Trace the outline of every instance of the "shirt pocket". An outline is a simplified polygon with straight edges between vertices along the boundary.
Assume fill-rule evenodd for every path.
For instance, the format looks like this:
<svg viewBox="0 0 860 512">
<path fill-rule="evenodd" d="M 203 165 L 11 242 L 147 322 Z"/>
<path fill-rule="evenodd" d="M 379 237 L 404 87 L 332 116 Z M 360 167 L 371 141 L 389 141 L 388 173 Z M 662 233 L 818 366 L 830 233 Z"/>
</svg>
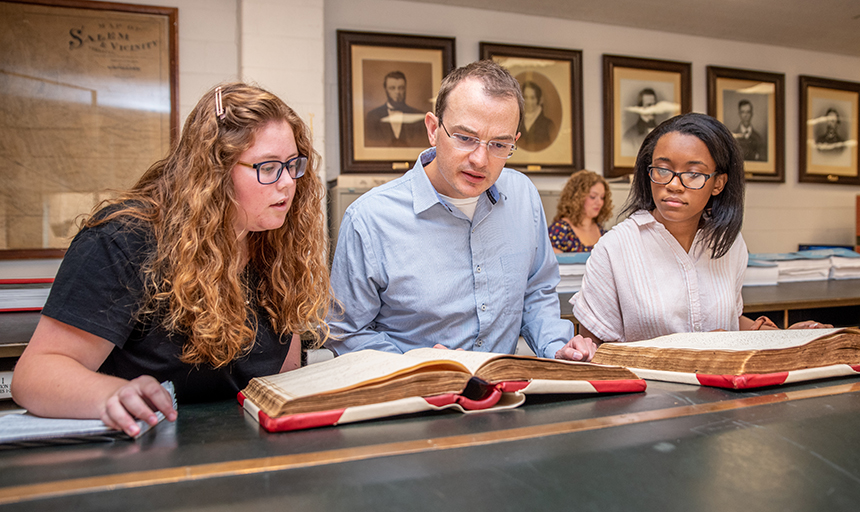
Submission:
<svg viewBox="0 0 860 512">
<path fill-rule="evenodd" d="M 500 259 L 503 278 L 502 280 L 504 290 L 502 310 L 503 314 L 510 315 L 521 315 L 523 310 L 525 292 L 527 287 L 529 274 L 532 261 L 529 253 L 525 252 L 502 255 Z"/>
</svg>

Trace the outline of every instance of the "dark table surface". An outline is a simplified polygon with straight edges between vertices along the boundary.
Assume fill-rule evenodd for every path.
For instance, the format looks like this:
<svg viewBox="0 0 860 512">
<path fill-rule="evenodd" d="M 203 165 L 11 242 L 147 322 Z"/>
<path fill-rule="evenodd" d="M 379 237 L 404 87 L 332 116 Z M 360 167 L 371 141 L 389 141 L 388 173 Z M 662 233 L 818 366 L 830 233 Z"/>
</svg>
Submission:
<svg viewBox="0 0 860 512">
<path fill-rule="evenodd" d="M 267 434 L 235 401 L 184 406 L 176 423 L 164 422 L 139 440 L 0 450 L 0 509 L 33 511 L 50 510 L 495 510 L 857 510 L 860 499 L 860 379 L 844 378 L 741 392 L 651 381 L 645 393 L 577 397 L 531 396 L 520 409 L 469 415 L 441 412 L 289 433 Z"/>
</svg>

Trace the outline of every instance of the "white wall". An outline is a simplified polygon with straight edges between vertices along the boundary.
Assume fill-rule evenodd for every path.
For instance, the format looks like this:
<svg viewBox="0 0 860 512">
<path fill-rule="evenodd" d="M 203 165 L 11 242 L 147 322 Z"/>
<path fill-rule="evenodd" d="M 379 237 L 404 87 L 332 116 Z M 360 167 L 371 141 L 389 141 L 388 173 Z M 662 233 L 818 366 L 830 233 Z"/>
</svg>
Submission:
<svg viewBox="0 0 860 512">
<path fill-rule="evenodd" d="M 860 186 L 798 184 L 798 75 L 802 74 L 860 82 L 860 59 L 850 57 L 604 25 L 465 8 L 386 0 L 326 0 L 325 5 L 326 68 L 326 103 L 329 120 L 326 170 L 330 180 L 338 176 L 339 162 L 337 111 L 336 29 L 343 29 L 456 37 L 456 63 L 460 65 L 479 59 L 479 41 L 576 49 L 583 51 L 583 82 L 586 168 L 599 172 L 603 170 L 602 54 L 612 54 L 692 62 L 693 111 L 707 112 L 706 66 L 712 65 L 782 73 L 786 74 L 786 184 L 750 183 L 747 188 L 746 213 L 743 234 L 751 252 L 785 252 L 797 250 L 797 244 L 810 242 L 853 245 L 855 230 L 855 199 Z M 560 188 L 566 178 L 534 176 L 538 188 Z M 625 198 L 615 197 L 614 202 L 621 203 Z"/>
<path fill-rule="evenodd" d="M 282 96 L 314 129 L 316 147 L 323 155 L 324 173 L 329 180 L 338 177 L 339 161 L 338 113 L 335 30 L 340 29 L 456 37 L 456 62 L 462 64 L 477 59 L 479 41 L 576 49 L 583 50 L 585 146 L 586 168 L 602 172 L 602 53 L 693 62 L 693 110 L 706 112 L 706 65 L 715 65 L 786 73 L 786 184 L 751 183 L 748 187 L 744 235 L 752 252 L 781 252 L 795 250 L 799 242 L 851 244 L 854 237 L 854 201 L 860 187 L 797 184 L 798 90 L 797 75 L 805 74 L 860 82 L 860 59 L 834 55 L 579 22 L 429 4 L 387 0 L 137 0 L 139 4 L 179 7 L 179 68 L 180 124 L 204 92 L 220 81 L 241 79 L 254 81 Z M 20 262 L 0 262 L 0 277 L 37 277 L 51 273 L 57 262 L 35 260 Z M 534 177 L 539 188 L 560 189 L 565 177 Z"/>
</svg>

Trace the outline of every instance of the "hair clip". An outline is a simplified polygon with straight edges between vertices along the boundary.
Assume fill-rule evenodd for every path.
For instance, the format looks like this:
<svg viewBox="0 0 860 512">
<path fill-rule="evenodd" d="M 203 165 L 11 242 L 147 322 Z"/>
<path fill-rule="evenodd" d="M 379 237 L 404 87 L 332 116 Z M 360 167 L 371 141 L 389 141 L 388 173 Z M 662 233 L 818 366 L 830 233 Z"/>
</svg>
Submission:
<svg viewBox="0 0 860 512">
<path fill-rule="evenodd" d="M 219 118 L 223 120 L 226 114 L 223 106 L 222 99 L 222 89 L 220 86 L 215 89 L 215 104 L 216 114 Z"/>
</svg>

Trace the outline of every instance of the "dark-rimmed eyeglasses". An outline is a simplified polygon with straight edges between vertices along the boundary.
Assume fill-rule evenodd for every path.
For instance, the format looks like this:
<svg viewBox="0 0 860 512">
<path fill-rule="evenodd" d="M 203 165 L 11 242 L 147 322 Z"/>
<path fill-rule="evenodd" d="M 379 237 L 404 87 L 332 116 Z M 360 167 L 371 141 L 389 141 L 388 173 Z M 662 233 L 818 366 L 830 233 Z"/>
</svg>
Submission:
<svg viewBox="0 0 860 512">
<path fill-rule="evenodd" d="M 476 137 L 458 133 L 450 134 L 440 118 L 439 122 L 446 134 L 454 143 L 454 147 L 459 150 L 468 152 L 472 152 L 482 145 L 486 145 L 489 154 L 495 158 L 509 159 L 517 148 L 515 144 L 507 142 L 492 140 L 486 142 Z"/>
<path fill-rule="evenodd" d="M 306 170 L 308 161 L 307 157 L 303 156 L 297 156 L 285 162 L 275 160 L 262 162 L 253 164 L 239 161 L 238 164 L 255 169 L 257 173 L 257 178 L 259 183 L 264 185 L 273 184 L 279 180 L 285 167 L 289 176 L 295 180 L 303 176 Z"/>
<path fill-rule="evenodd" d="M 705 185 L 708 179 L 714 176 L 716 172 L 708 174 L 690 171 L 684 172 L 677 172 L 657 166 L 648 166 L 650 180 L 656 184 L 664 185 L 668 184 L 677 176 L 680 180 L 681 184 L 686 188 L 695 190 L 702 189 Z"/>
</svg>

